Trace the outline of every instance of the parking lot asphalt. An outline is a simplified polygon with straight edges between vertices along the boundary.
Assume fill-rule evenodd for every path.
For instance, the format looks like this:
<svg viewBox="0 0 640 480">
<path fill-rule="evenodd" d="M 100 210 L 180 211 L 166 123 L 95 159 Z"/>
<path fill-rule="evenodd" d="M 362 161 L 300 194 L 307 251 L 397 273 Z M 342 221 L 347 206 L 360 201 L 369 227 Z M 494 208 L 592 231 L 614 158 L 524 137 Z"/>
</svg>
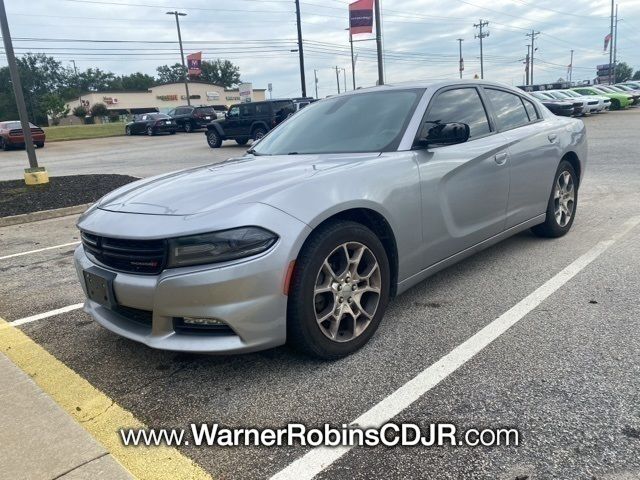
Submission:
<svg viewBox="0 0 640 480">
<path fill-rule="evenodd" d="M 225 141 L 220 149 L 213 149 L 208 146 L 204 133 L 199 131 L 188 134 L 180 133 L 175 135 L 139 136 L 126 136 L 46 143 L 45 148 L 36 150 L 40 165 L 46 167 L 50 176 L 56 176 L 98 173 L 116 173 L 142 177 L 146 177 L 179 169 L 218 162 L 227 158 L 243 155 L 249 146 L 240 147 L 233 141 Z M 25 150 L 0 151 L 0 180 L 6 180 L 22 178 L 24 169 L 28 166 Z"/>
<path fill-rule="evenodd" d="M 22 325 L 20 330 L 148 426 L 188 428 L 189 423 L 215 422 L 231 427 L 281 427 L 296 421 L 311 427 L 329 423 L 337 426 L 354 420 L 492 322 L 581 257 L 602 246 L 593 260 L 478 354 L 396 416 L 392 422 L 453 423 L 460 428 L 518 428 L 522 441 L 518 447 L 354 448 L 321 472 L 317 478 L 559 479 L 620 480 L 640 478 L 640 225 L 639 110 L 586 117 L 591 155 L 581 187 L 576 220 L 570 233 L 562 239 L 542 240 L 527 232 L 517 235 L 434 276 L 393 300 L 377 334 L 365 348 L 348 358 L 330 363 L 311 360 L 284 348 L 242 356 L 205 356 L 156 351 L 106 332 L 79 309 Z M 71 262 L 73 245 L 0 260 L 0 317 L 12 321 L 83 301 Z M 259 479 L 273 476 L 310 450 L 302 447 L 198 447 L 190 445 L 179 449 L 217 479 Z M 73 216 L 0 229 L 1 257 L 77 240 Z M 143 148 L 135 155 L 141 172 L 156 154 Z"/>
</svg>

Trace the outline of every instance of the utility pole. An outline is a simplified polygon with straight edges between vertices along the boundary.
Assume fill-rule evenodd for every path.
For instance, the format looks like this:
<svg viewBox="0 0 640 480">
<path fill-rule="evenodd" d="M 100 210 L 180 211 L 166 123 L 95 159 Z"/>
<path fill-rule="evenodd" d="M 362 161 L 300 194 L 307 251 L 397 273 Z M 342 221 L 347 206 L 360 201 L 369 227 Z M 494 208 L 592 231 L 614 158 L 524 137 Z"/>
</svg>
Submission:
<svg viewBox="0 0 640 480">
<path fill-rule="evenodd" d="M 613 78 L 615 84 L 617 81 L 617 46 L 618 14 L 618 3 L 615 6 L 615 22 L 613 42 Z"/>
<path fill-rule="evenodd" d="M 181 59 L 183 70 L 183 77 L 184 81 L 187 100 L 187 104 L 191 106 L 190 100 L 190 96 L 188 84 L 188 71 L 185 62 L 180 26 L 179 21 L 179 16 L 186 16 L 187 14 L 182 12 L 174 11 L 170 11 L 165 14 L 176 16 L 175 17 L 176 23 L 178 36 Z"/>
<path fill-rule="evenodd" d="M 302 97 L 304 98 L 307 96 L 306 91 L 306 84 L 305 73 L 304 60 L 303 45 L 301 23 L 300 4 L 299 0 L 295 0 L 296 14 L 298 45 L 300 72 L 301 87 Z"/>
<path fill-rule="evenodd" d="M 456 39 L 459 43 L 459 78 L 462 79 L 462 73 L 464 69 L 464 66 L 462 54 L 462 42 L 465 41 L 461 38 Z"/>
<path fill-rule="evenodd" d="M 39 167 L 37 160 L 28 117 L 26 107 L 21 81 L 15 57 L 5 8 L 4 4 L 4 0 L 0 0 L 0 29 L 3 39 L 4 47 L 17 106 L 18 111 L 30 168 L 25 170 L 25 181 L 30 184 L 33 183 L 48 183 L 48 177 L 44 169 Z M 37 175 L 41 172 L 45 174 Z"/>
<path fill-rule="evenodd" d="M 347 90 L 346 70 L 346 68 L 342 68 L 343 74 L 344 88 L 344 92 L 348 91 Z"/>
<path fill-rule="evenodd" d="M 339 95 L 341 93 L 340 89 L 339 74 L 339 67 L 337 66 L 335 66 L 336 77 L 337 85 L 337 91 Z"/>
<path fill-rule="evenodd" d="M 570 84 L 572 82 L 572 78 L 573 62 L 574 50 L 571 50 L 571 54 L 569 68 L 569 73 L 568 78 Z"/>
<path fill-rule="evenodd" d="M 530 84 L 533 85 L 534 83 L 534 79 L 533 75 L 534 71 L 534 61 L 535 43 L 535 39 L 540 33 L 539 31 L 537 32 L 533 30 L 531 31 L 532 32 L 525 35 L 531 37 L 531 45 L 530 66 L 529 70 L 530 80 Z"/>
<path fill-rule="evenodd" d="M 525 67 L 526 81 L 526 85 L 530 85 L 530 44 L 527 44 L 527 53 L 525 59 Z"/>
<path fill-rule="evenodd" d="M 474 24 L 474 28 L 479 28 L 479 33 L 474 38 L 479 38 L 480 42 L 480 57 L 481 75 L 481 79 L 484 79 L 483 56 L 483 39 L 489 36 L 489 32 L 483 32 L 484 27 L 488 26 L 489 22 L 484 20 L 480 19 L 478 24 Z"/>
<path fill-rule="evenodd" d="M 318 70 L 314 69 L 314 74 L 315 92 L 315 98 L 318 99 L 318 84 L 317 71 Z"/>
<path fill-rule="evenodd" d="M 613 46 L 614 36 L 613 38 L 614 32 L 614 0 L 611 0 L 611 7 L 610 28 L 610 32 L 609 55 L 609 84 L 613 83 L 612 78 L 613 80 Z"/>
<path fill-rule="evenodd" d="M 384 85 L 384 72 L 383 68 L 382 47 L 381 19 L 380 0 L 375 0 L 374 4 L 375 12 L 376 41 L 377 51 L 378 73 L 378 85 Z"/>
</svg>

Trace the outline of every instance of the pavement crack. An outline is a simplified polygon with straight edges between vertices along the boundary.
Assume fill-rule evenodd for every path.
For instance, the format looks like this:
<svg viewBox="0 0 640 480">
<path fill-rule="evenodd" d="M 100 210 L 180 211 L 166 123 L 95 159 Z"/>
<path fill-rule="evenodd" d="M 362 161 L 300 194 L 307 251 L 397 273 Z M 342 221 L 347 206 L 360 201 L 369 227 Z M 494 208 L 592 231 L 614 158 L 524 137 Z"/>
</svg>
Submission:
<svg viewBox="0 0 640 480">
<path fill-rule="evenodd" d="M 99 417 L 105 413 L 111 408 L 115 405 L 115 401 L 111 399 L 111 403 L 101 412 L 87 419 L 80 420 L 80 423 L 84 423 L 92 421 Z"/>
</svg>

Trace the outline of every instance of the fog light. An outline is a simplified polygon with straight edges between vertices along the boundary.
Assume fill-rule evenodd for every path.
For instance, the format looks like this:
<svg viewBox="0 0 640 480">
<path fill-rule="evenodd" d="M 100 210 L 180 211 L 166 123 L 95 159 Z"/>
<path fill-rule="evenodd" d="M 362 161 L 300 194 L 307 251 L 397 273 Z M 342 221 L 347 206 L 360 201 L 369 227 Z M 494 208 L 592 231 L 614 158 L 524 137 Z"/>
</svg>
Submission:
<svg viewBox="0 0 640 480">
<path fill-rule="evenodd" d="M 191 325 L 222 326 L 226 326 L 226 323 L 220 320 L 213 318 L 205 318 L 187 317 L 183 317 L 184 324 Z"/>
</svg>

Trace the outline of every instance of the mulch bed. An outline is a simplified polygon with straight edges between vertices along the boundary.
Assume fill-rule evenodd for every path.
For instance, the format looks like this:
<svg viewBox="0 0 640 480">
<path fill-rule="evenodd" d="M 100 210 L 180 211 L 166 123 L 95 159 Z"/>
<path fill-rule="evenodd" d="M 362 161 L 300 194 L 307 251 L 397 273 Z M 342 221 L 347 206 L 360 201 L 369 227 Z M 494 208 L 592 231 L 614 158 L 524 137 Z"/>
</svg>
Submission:
<svg viewBox="0 0 640 480">
<path fill-rule="evenodd" d="M 0 217 L 24 214 L 39 211 L 75 206 L 94 202 L 109 192 L 119 187 L 127 184 L 138 179 L 130 176 L 110 174 L 97 174 L 93 175 L 83 175 L 51 177 L 49 185 L 27 187 L 23 180 L 0 181 Z"/>
</svg>

